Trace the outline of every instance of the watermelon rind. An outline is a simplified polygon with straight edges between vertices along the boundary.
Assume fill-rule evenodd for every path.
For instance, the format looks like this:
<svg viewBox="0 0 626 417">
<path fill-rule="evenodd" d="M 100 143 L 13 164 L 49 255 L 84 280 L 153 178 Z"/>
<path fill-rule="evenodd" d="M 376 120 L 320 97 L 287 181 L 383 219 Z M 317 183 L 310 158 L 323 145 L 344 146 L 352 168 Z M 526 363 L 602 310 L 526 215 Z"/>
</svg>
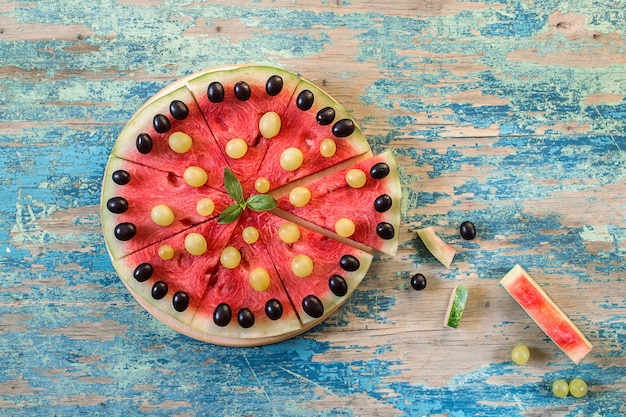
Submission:
<svg viewBox="0 0 626 417">
<path fill-rule="evenodd" d="M 579 364 L 591 350 L 593 346 L 580 330 L 549 296 L 530 274 L 517 264 L 501 279 L 500 283 L 544 332 L 575 364 Z"/>
<path fill-rule="evenodd" d="M 462 284 L 458 284 L 452 291 L 446 311 L 446 314 L 444 320 L 444 326 L 456 329 L 459 325 L 464 311 L 468 296 L 469 290 Z"/>
<path fill-rule="evenodd" d="M 433 227 L 429 226 L 421 229 L 416 230 L 418 235 L 430 253 L 442 264 L 448 268 L 450 267 L 456 252 L 456 250 L 446 243 L 437 235 Z"/>
</svg>

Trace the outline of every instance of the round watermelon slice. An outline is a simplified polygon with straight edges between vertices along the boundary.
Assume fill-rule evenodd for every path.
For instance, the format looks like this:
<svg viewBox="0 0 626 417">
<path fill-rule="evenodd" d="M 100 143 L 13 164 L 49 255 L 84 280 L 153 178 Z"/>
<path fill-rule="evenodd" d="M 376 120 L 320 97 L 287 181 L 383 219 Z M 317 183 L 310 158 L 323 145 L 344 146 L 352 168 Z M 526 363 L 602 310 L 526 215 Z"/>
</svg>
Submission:
<svg viewBox="0 0 626 417">
<path fill-rule="evenodd" d="M 292 73 L 266 66 L 238 66 L 204 71 L 177 81 L 148 100 L 134 115 L 118 137 L 104 175 L 101 203 L 103 234 L 114 267 L 130 292 L 146 310 L 175 330 L 199 340 L 230 346 L 252 346 L 276 342 L 300 334 L 324 320 L 342 305 L 366 275 L 376 250 L 393 255 L 397 249 L 401 201 L 400 182 L 395 162 L 390 152 L 373 157 L 363 134 L 347 111 L 318 87 Z M 304 189 L 304 197 L 291 197 Z"/>
</svg>

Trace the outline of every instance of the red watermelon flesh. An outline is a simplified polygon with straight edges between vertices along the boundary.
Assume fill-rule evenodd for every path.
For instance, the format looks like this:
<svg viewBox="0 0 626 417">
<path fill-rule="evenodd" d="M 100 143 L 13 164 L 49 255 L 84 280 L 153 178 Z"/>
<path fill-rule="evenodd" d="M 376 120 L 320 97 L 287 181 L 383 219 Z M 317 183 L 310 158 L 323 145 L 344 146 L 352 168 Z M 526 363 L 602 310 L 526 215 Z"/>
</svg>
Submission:
<svg viewBox="0 0 626 417">
<path fill-rule="evenodd" d="M 259 231 L 258 219 L 247 212 L 241 216 L 227 247 L 234 247 L 240 252 L 241 262 L 231 270 L 219 263 L 213 273 L 200 305 L 190 326 L 205 334 L 212 334 L 223 338 L 248 339 L 269 337 L 299 331 L 301 327 L 300 323 L 271 260 L 264 244 L 260 239 L 253 243 L 246 243 L 242 236 L 243 230 L 247 227 L 253 227 Z M 267 272 L 270 278 L 269 287 L 262 291 L 255 290 L 250 283 L 250 272 L 260 267 Z M 217 308 L 227 308 L 231 315 L 231 319 L 218 325 L 213 318 Z M 265 313 L 269 302 L 270 306 L 270 313 Z M 222 303 L 228 307 L 220 306 Z"/>
<path fill-rule="evenodd" d="M 258 170 L 267 149 L 268 143 L 274 140 L 263 137 L 259 129 L 259 122 L 264 113 L 275 112 L 284 120 L 283 113 L 289 102 L 300 79 L 294 74 L 271 67 L 253 66 L 255 67 L 244 66 L 228 70 L 212 71 L 187 81 L 189 86 L 204 116 L 232 170 L 243 185 L 246 195 L 253 191 L 254 175 Z M 248 146 L 248 150 L 244 157 L 237 159 L 229 158 L 225 151 L 227 143 L 234 138 L 244 139 Z"/>
<path fill-rule="evenodd" d="M 223 171 L 228 165 L 189 90 L 185 87 L 181 87 L 167 94 L 150 101 L 139 110 L 121 132 L 112 151 L 112 155 L 160 170 L 170 172 L 177 176 L 182 177 L 186 169 L 191 166 L 198 166 L 205 170 L 208 176 L 208 180 L 206 184 L 219 190 L 223 190 Z M 192 140 L 191 148 L 183 153 L 174 152 L 169 144 L 169 137 L 176 132 L 182 132 L 190 136 Z"/>
<path fill-rule="evenodd" d="M 113 264 L 122 280 L 144 307 L 152 312 L 160 312 L 182 323 L 190 323 L 199 306 L 203 294 L 210 281 L 211 274 L 219 260 L 221 251 L 226 245 L 237 223 L 226 225 L 218 225 L 216 219 L 212 219 L 178 233 L 113 262 Z M 185 238 L 191 233 L 198 233 L 205 237 L 207 244 L 207 251 L 201 255 L 192 255 L 185 248 Z M 159 256 L 159 248 L 168 244 L 174 251 L 173 259 L 165 260 Z"/>
<path fill-rule="evenodd" d="M 282 117 L 282 128 L 278 135 L 271 139 L 264 159 L 255 178 L 268 178 L 272 190 L 291 182 L 335 165 L 356 156 L 364 154 L 370 150 L 368 143 L 349 113 L 333 99 L 319 88 L 307 81 L 301 80 L 291 100 Z M 282 168 L 280 162 L 281 155 L 287 148 L 296 148 L 300 150 L 303 156 L 302 166 L 290 172 Z M 329 139 L 335 144 L 336 150 L 332 156 L 324 156 L 320 151 L 320 146 L 325 139 Z"/>
<path fill-rule="evenodd" d="M 259 226 L 260 235 L 268 250 L 284 286 L 299 315 L 301 322 L 305 325 L 328 316 L 349 297 L 364 277 L 372 261 L 372 255 L 349 246 L 311 230 L 298 226 L 300 233 L 300 239 L 293 243 L 285 243 L 279 236 L 279 230 L 282 225 L 289 222 L 269 213 L 258 213 L 257 219 Z M 292 271 L 292 261 L 294 257 L 303 254 L 313 259 L 313 273 L 306 277 L 299 277 Z M 310 310 L 304 306 L 308 303 Z"/>
<path fill-rule="evenodd" d="M 112 156 L 109 161 L 103 182 L 102 201 L 102 218 L 103 232 L 113 259 L 118 259 L 181 231 L 195 224 L 201 223 L 210 218 L 218 216 L 221 211 L 233 202 L 229 195 L 206 186 L 197 188 L 187 185 L 182 179 L 170 173 L 158 170 Z M 163 204 L 169 206 L 174 215 L 174 222 L 168 226 L 160 226 L 151 219 L 151 208 Z M 207 217 L 200 215 L 196 209 L 198 201 L 206 197 L 213 201 L 215 208 L 212 214 Z"/>
<path fill-rule="evenodd" d="M 578 365 L 586 355 L 592 349 L 592 345 L 572 321 L 568 317 L 554 302 L 528 273 L 521 266 L 516 265 L 501 279 L 501 284 L 539 326 L 570 359 Z"/>
<path fill-rule="evenodd" d="M 337 221 L 343 218 L 352 221 L 355 227 L 354 234 L 345 237 L 393 256 L 397 251 L 401 208 L 401 188 L 395 160 L 389 151 L 360 162 L 310 183 L 301 182 L 311 193 L 310 201 L 302 207 L 296 207 L 289 201 L 289 193 L 278 199 L 278 208 L 311 222 L 334 233 Z M 352 187 L 346 180 L 346 174 L 352 170 L 358 170 L 367 181 L 359 188 Z M 329 201 L 335 201 L 339 204 L 345 204 L 341 210 L 328 209 Z"/>
</svg>

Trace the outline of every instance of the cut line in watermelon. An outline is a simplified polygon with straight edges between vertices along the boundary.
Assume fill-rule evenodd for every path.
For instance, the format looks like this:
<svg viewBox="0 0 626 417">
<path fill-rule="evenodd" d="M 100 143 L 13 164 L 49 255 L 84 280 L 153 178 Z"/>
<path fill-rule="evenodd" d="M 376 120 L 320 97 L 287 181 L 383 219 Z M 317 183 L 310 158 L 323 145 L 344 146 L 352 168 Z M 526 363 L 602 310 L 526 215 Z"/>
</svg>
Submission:
<svg viewBox="0 0 626 417">
<path fill-rule="evenodd" d="M 516 265 L 501 279 L 500 283 L 546 334 L 574 363 L 579 364 L 592 348 L 592 345 L 579 329 L 538 284 L 520 265 Z"/>
<path fill-rule="evenodd" d="M 119 135 L 105 171 L 102 188 L 101 211 L 104 238 L 113 264 L 128 290 L 146 310 L 174 330 L 203 341 L 231 346 L 252 346 L 276 342 L 304 332 L 324 320 L 342 305 L 366 275 L 376 249 L 394 255 L 398 242 L 401 201 L 400 182 L 392 153 L 372 157 L 366 139 L 347 111 L 318 87 L 294 74 L 266 66 L 235 66 L 198 72 L 167 86 L 141 106 Z M 251 195 L 269 192 L 278 198 L 298 186 L 310 189 L 310 206 L 297 212 L 288 206 L 269 212 L 257 212 L 247 208 L 232 224 L 217 224 L 218 215 L 236 201 L 226 193 L 223 182 L 224 168 L 231 168 L 243 186 L 245 200 Z M 339 229 L 311 214 L 322 210 L 344 225 Z M 360 171 L 349 183 L 365 182 L 355 188 L 345 186 L 348 170 Z M 375 226 L 388 223 L 382 245 Z M 385 175 L 369 172 L 378 162 Z"/>
</svg>

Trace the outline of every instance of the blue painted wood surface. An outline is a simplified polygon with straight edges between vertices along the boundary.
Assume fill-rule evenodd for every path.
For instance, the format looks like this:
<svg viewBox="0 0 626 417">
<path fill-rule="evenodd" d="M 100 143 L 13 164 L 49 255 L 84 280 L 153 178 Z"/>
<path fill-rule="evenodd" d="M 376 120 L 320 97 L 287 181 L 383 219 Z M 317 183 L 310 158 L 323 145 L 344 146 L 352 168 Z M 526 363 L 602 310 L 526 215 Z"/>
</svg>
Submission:
<svg viewBox="0 0 626 417">
<path fill-rule="evenodd" d="M 365 2 L 220 1 L 210 3 L 149 0 L 30 2 L 0 0 L 0 274 L 0 415 L 24 415 L 423 416 L 626 416 L 626 195 L 626 57 L 625 6 L 623 1 L 499 1 Z M 360 288 L 334 317 L 307 333 L 282 343 L 258 348 L 226 348 L 198 342 L 173 332 L 142 310 L 121 284 L 108 259 L 100 231 L 98 210 L 101 179 L 108 155 L 122 126 L 146 99 L 181 76 L 209 67 L 246 62 L 270 64 L 302 74 L 324 88 L 355 115 L 375 150 L 392 149 L 399 162 L 404 190 L 401 248 L 396 258 L 378 257 Z M 516 262 L 525 267 L 590 339 L 595 349 L 576 367 L 532 322 L 497 283 Z M 415 229 L 432 225 L 458 252 L 450 270 L 433 260 L 415 235 Z M 460 281 L 471 289 L 462 324 L 455 332 L 440 326 L 449 292 Z M 555 398 L 549 390 L 553 379 L 585 378 L 591 389 L 585 398 Z M 526 343 L 533 353 L 528 365 L 514 366 L 508 355 L 516 343 Z M 478 226 L 478 239 L 464 242 L 458 235 L 458 225 L 468 218 Z M 409 288 L 409 277 L 417 271 L 428 275 L 428 289 L 418 293 Z"/>
</svg>

